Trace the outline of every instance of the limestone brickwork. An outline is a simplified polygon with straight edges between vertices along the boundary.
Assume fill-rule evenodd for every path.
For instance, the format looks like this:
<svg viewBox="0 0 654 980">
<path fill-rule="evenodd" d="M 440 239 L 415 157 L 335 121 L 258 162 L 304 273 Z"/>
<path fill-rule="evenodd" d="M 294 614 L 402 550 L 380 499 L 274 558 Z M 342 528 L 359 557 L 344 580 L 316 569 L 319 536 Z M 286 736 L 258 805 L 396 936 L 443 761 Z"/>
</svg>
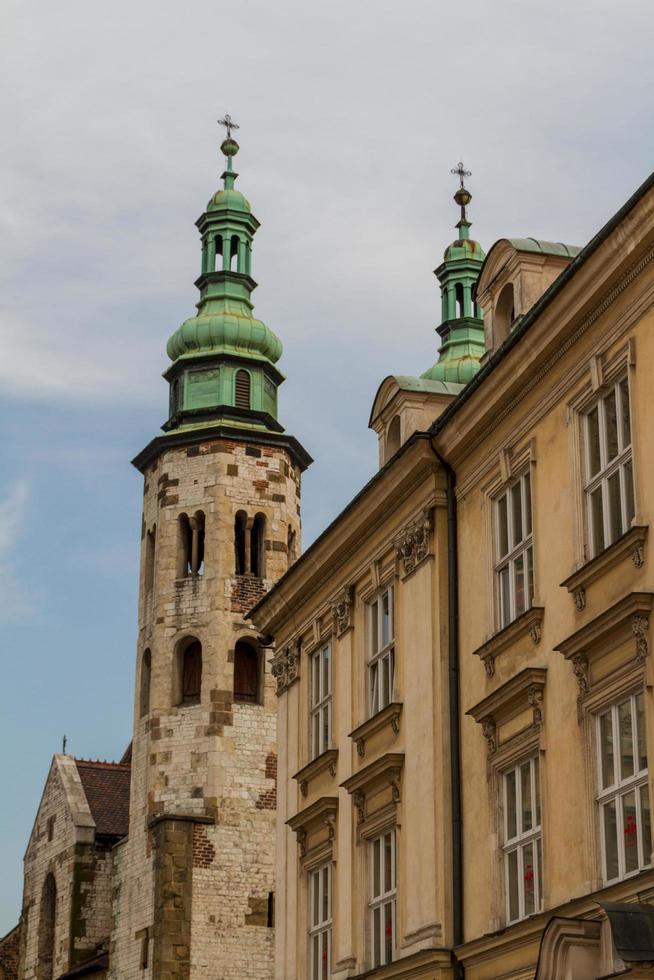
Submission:
<svg viewBox="0 0 654 980">
<path fill-rule="evenodd" d="M 288 567 L 287 541 L 300 538 L 299 470 L 284 447 L 214 438 L 201 443 L 166 448 L 145 468 L 141 571 L 129 838 L 117 848 L 110 977 L 122 980 L 152 976 L 175 980 L 248 977 L 257 980 L 272 977 L 274 940 L 268 914 L 274 890 L 276 751 L 276 702 L 268 652 L 244 614 Z M 237 513 L 265 517 L 262 574 L 236 575 L 235 522 Z M 256 704 L 234 700 L 234 652 L 238 640 L 248 639 L 258 652 L 261 678 Z M 198 575 L 180 575 L 180 515 L 191 515 L 204 514 L 204 562 Z M 200 702 L 181 704 L 180 658 L 190 637 L 203 647 Z M 150 652 L 149 696 L 144 703 L 144 652 Z"/>
<path fill-rule="evenodd" d="M 0 939 L 0 980 L 17 980 L 18 976 L 20 947 L 20 925 L 18 925 Z"/>
</svg>

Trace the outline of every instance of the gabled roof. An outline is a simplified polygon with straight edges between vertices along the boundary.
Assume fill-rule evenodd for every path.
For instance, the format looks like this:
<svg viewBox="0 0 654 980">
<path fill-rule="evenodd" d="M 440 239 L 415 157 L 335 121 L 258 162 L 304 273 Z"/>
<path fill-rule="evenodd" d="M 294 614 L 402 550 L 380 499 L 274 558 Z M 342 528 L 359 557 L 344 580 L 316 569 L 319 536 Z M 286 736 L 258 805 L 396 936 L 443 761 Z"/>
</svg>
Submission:
<svg viewBox="0 0 654 980">
<path fill-rule="evenodd" d="M 105 836 L 122 837 L 128 833 L 129 820 L 130 764 L 103 762 L 75 759 L 76 765 L 88 804 L 96 826 L 96 834 Z"/>
</svg>

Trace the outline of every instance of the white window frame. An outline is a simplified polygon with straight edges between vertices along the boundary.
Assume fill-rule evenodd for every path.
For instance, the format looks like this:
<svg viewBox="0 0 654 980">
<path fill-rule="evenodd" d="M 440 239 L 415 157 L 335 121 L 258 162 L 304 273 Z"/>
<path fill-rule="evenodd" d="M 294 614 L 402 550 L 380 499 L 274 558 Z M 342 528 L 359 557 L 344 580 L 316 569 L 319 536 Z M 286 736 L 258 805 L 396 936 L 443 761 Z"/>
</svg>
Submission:
<svg viewBox="0 0 654 980">
<path fill-rule="evenodd" d="M 310 980 L 328 980 L 331 973 L 332 915 L 332 885 L 331 864 L 324 864 L 309 873 L 309 974 Z M 324 913 L 326 905 L 326 916 Z"/>
<path fill-rule="evenodd" d="M 651 866 L 651 815 L 650 819 L 650 840 L 645 840 L 643 814 L 643 799 L 647 798 L 647 806 L 651 814 L 649 799 L 648 768 L 640 769 L 639 734 L 642 739 L 646 754 L 646 731 L 639 732 L 637 702 L 641 697 L 643 729 L 645 720 L 644 692 L 640 690 L 620 699 L 596 714 L 598 809 L 603 881 L 607 884 L 630 877 Z M 627 703 L 630 709 L 633 775 L 623 778 L 620 771 L 621 759 L 619 740 L 619 709 Z M 625 798 L 630 793 L 634 794 L 637 817 L 635 832 L 637 866 L 627 872 L 626 865 L 626 836 L 628 829 L 625 824 L 624 813 Z M 609 878 L 607 862 L 607 838 L 606 815 L 612 803 L 615 811 L 616 847 L 618 862 L 618 875 Z M 606 716 L 610 719 L 613 754 L 613 777 L 610 785 L 603 786 L 603 766 L 602 721 Z"/>
<path fill-rule="evenodd" d="M 396 830 L 392 827 L 369 841 L 370 899 L 369 903 L 371 950 L 371 961 L 373 969 L 391 963 L 395 957 L 397 933 L 397 847 Z M 385 844 L 390 837 L 390 888 L 385 887 L 386 856 Z M 386 947 L 384 925 L 387 915 L 390 915 L 391 941 L 390 954 Z M 377 917 L 379 924 L 379 943 L 376 949 L 376 936 L 375 921 Z M 378 871 L 379 887 L 375 887 L 375 871 Z M 378 861 L 375 861 L 375 849 L 377 845 L 379 849 Z"/>
<path fill-rule="evenodd" d="M 505 892 L 505 911 L 507 925 L 542 911 L 542 826 L 539 818 L 541 810 L 540 801 L 539 759 L 537 755 L 533 755 L 502 772 L 503 826 L 503 853 Z M 523 767 L 529 763 L 529 772 L 532 826 L 527 829 L 523 828 L 522 793 Z M 525 867 L 525 854 L 530 845 L 532 849 L 532 863 L 531 870 L 534 885 L 532 909 L 527 910 L 525 881 L 528 871 Z M 515 816 L 516 826 L 514 835 L 509 837 L 509 776 L 515 774 Z M 514 867 L 517 875 L 518 915 L 511 915 L 511 867 L 513 854 L 516 855 Z"/>
<path fill-rule="evenodd" d="M 584 491 L 588 549 L 590 558 L 595 557 L 629 529 L 634 515 L 634 503 L 631 418 L 629 386 L 627 376 L 623 375 L 585 411 L 583 420 L 584 448 Z M 607 403 L 610 398 L 614 398 L 616 407 L 617 453 L 613 460 L 608 459 L 608 436 Z M 591 474 L 591 417 L 597 410 L 600 460 L 598 472 Z M 620 528 L 612 528 L 609 483 L 617 475 L 619 489 Z M 602 541 L 596 541 L 593 514 L 593 498 L 598 493 L 601 500 L 602 518 Z M 623 384 L 626 390 L 628 417 L 625 421 L 621 391 Z M 628 430 L 628 444 L 625 440 L 625 422 Z"/>
<path fill-rule="evenodd" d="M 371 718 L 393 701 L 394 693 L 395 662 L 394 619 L 394 586 L 390 584 L 381 589 L 368 604 L 368 635 L 369 655 L 368 666 L 369 712 Z M 388 635 L 385 642 L 383 634 L 383 603 L 386 596 L 388 597 Z M 383 677 L 386 681 L 387 698 L 380 681 Z"/>
<path fill-rule="evenodd" d="M 327 643 L 311 655 L 310 684 L 310 755 L 313 760 L 331 746 L 332 721 L 332 665 L 331 644 Z"/>
<path fill-rule="evenodd" d="M 506 485 L 501 493 L 494 499 L 495 557 L 494 570 L 498 629 L 502 629 L 532 606 L 534 591 L 533 536 L 531 472 L 527 469 Z M 519 487 L 521 514 L 521 537 L 519 541 L 514 541 L 514 497 L 513 490 Z M 518 607 L 518 568 L 522 560 L 523 592 L 523 608 Z M 506 530 L 507 550 L 502 554 L 501 516 L 503 509 L 506 516 Z M 508 584 L 508 590 L 503 589 L 504 582 Z"/>
</svg>

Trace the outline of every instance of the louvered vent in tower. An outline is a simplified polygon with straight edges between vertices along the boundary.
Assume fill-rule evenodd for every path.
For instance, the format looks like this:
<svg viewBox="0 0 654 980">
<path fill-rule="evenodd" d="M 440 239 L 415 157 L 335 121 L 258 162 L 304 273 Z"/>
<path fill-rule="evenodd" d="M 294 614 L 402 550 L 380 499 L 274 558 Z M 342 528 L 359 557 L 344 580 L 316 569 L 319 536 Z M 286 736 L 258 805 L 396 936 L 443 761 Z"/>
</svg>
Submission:
<svg viewBox="0 0 654 980">
<path fill-rule="evenodd" d="M 244 370 L 240 370 L 236 372 L 235 385 L 235 406 L 244 409 L 250 409 L 250 376 L 248 372 Z"/>
</svg>

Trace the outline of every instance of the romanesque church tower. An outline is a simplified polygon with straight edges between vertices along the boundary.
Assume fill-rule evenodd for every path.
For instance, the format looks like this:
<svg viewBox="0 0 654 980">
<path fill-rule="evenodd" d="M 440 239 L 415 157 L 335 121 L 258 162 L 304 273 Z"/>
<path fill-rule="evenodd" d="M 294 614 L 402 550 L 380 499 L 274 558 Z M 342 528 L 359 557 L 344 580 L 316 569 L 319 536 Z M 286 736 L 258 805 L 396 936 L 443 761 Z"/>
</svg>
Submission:
<svg viewBox="0 0 654 980">
<path fill-rule="evenodd" d="M 246 198 L 235 187 L 234 159 L 239 149 L 229 130 L 221 149 L 226 159 L 222 188 L 212 197 L 197 224 L 203 243 L 197 314 L 183 323 L 168 340 L 170 405 L 163 431 L 133 461 L 144 477 L 139 613 L 129 835 L 118 847 L 110 974 L 116 980 L 150 977 L 168 980 L 239 978 L 258 980 L 273 977 L 274 863 L 276 776 L 276 706 L 269 654 L 244 614 L 285 571 L 296 555 L 300 536 L 300 476 L 311 457 L 277 420 L 277 391 L 284 378 L 276 366 L 283 346 L 273 332 L 252 314 L 252 241 L 259 224 Z"/>
</svg>

